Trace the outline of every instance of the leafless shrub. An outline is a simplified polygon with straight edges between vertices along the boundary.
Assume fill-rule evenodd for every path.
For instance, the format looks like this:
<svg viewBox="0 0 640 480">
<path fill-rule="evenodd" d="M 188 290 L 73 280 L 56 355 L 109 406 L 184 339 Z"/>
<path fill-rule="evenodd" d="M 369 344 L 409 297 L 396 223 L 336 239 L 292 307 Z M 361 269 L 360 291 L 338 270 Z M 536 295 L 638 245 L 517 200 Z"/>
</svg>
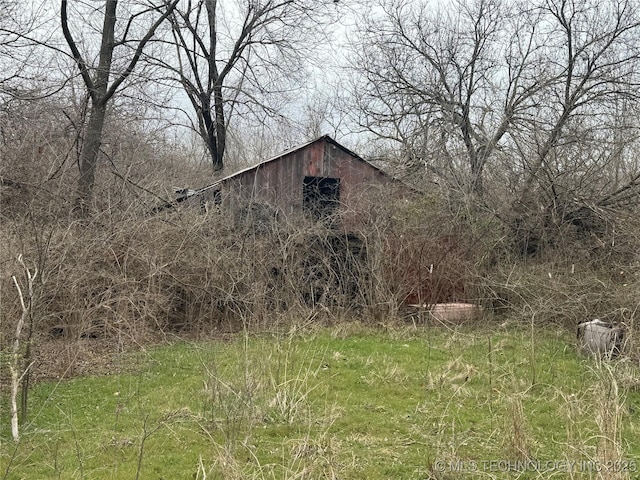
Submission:
<svg viewBox="0 0 640 480">
<path fill-rule="evenodd" d="M 328 315 L 377 316 L 393 313 L 413 295 L 428 303 L 463 297 L 466 270 L 473 268 L 473 258 L 468 252 L 469 245 L 456 225 L 438 229 L 444 222 L 444 213 L 433 210 L 396 210 L 371 203 L 367 219 L 359 230 L 350 233 L 300 217 L 262 219 L 259 223 L 249 214 L 255 210 L 240 207 L 206 212 L 193 208 L 176 208 L 153 215 L 141 216 L 138 209 L 99 216 L 91 222 L 62 222 L 48 227 L 48 240 L 39 253 L 45 263 L 46 286 L 41 296 L 39 330 L 48 334 L 72 339 L 108 336 L 138 341 L 156 333 L 207 332 L 250 326 L 273 326 L 282 318 L 307 318 L 312 310 Z M 22 237 L 20 249 L 35 251 L 38 245 L 25 239 L 22 230 L 14 234 Z"/>
<path fill-rule="evenodd" d="M 473 280 L 477 274 L 477 268 L 484 253 L 483 241 L 479 243 L 477 233 L 464 216 L 451 210 L 441 197 L 435 194 L 394 201 L 382 197 L 373 199 L 368 211 L 360 212 L 360 216 L 366 218 L 360 233 L 366 242 L 369 280 L 369 306 L 375 309 L 374 315 L 397 315 L 401 307 L 409 304 L 426 305 L 456 301 L 477 301 L 477 290 Z"/>
</svg>

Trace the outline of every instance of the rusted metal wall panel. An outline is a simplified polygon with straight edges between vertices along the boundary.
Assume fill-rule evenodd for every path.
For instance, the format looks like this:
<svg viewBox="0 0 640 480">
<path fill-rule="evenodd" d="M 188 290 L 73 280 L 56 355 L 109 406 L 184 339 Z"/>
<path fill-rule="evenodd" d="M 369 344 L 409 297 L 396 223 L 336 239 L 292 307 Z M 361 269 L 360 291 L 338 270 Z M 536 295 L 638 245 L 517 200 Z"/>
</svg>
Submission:
<svg viewBox="0 0 640 480">
<path fill-rule="evenodd" d="M 397 182 L 381 171 L 327 139 L 324 138 L 286 154 L 279 158 L 261 164 L 254 168 L 240 173 L 226 180 L 221 188 L 224 195 L 240 196 L 251 201 L 268 204 L 287 216 L 302 211 L 303 201 L 303 185 L 305 176 L 328 178 L 336 178 L 340 180 L 340 213 L 343 217 L 343 225 L 355 228 L 360 223 L 363 204 L 372 197 L 393 196 L 391 190 L 397 187 Z"/>
</svg>

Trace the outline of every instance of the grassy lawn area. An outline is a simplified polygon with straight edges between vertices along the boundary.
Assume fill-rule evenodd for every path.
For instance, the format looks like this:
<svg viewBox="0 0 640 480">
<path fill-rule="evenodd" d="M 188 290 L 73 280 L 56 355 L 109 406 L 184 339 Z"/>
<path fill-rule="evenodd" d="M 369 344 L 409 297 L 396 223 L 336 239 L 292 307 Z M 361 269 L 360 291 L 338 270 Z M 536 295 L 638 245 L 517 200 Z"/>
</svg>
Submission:
<svg viewBox="0 0 640 480">
<path fill-rule="evenodd" d="M 457 328 L 400 326 L 374 328 L 353 323 L 277 335 L 239 335 L 231 341 L 183 342 L 121 356 L 118 374 L 39 383 L 33 388 L 30 399 L 30 423 L 22 428 L 22 439 L 16 447 L 11 439 L 7 397 L 2 398 L 0 478 L 15 479 L 81 478 L 92 479 L 139 478 L 143 479 L 220 478 L 310 479 L 545 478 L 638 478 L 640 467 L 640 371 L 627 360 L 603 364 L 577 355 L 570 331 L 516 327 Z"/>
</svg>

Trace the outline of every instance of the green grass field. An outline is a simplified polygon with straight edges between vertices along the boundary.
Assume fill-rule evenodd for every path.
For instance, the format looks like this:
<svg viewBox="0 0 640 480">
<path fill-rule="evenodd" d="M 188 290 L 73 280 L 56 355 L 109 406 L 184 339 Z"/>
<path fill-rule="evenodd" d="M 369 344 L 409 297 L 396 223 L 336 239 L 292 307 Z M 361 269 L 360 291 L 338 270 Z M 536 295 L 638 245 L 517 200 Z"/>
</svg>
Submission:
<svg viewBox="0 0 640 480">
<path fill-rule="evenodd" d="M 374 328 L 353 323 L 277 335 L 239 335 L 231 341 L 182 342 L 120 357 L 118 374 L 41 383 L 33 388 L 30 399 L 30 423 L 22 427 L 22 440 L 16 446 L 11 438 L 6 396 L 2 398 L 0 477 L 10 479 L 134 479 L 249 479 L 582 478 L 638 478 L 640 467 L 640 370 L 627 359 L 603 364 L 577 355 L 570 331 L 492 326 L 483 329 L 400 326 Z"/>
</svg>

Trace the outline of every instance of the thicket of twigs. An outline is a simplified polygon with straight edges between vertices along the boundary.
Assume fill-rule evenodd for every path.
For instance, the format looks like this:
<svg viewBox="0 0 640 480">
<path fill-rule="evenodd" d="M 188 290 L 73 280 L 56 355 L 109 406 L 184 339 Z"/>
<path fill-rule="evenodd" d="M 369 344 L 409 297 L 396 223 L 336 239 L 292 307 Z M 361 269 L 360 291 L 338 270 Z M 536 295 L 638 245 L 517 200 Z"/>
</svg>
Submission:
<svg viewBox="0 0 640 480">
<path fill-rule="evenodd" d="M 188 155 L 166 142 L 114 129 L 106 141 L 107 149 L 98 179 L 96 214 L 90 219 L 79 220 L 70 215 L 75 175 L 75 139 L 65 133 L 65 126 L 49 122 L 34 133 L 33 123 L 45 121 L 47 115 L 35 111 L 31 120 L 12 125 L 12 141 L 3 143 L 0 272 L 3 345 L 12 337 L 14 320 L 20 316 L 20 305 L 11 277 L 23 278 L 17 255 L 40 272 L 34 294 L 33 327 L 42 337 L 61 336 L 68 338 L 107 336 L 139 341 L 158 334 L 221 331 L 249 326 L 267 327 L 289 319 L 355 318 L 372 321 L 404 316 L 406 303 L 428 304 L 445 301 L 464 301 L 482 304 L 488 310 L 517 321 L 554 322 L 573 328 L 578 322 L 597 317 L 633 324 L 640 302 L 638 255 L 640 225 L 631 211 L 627 217 L 586 211 L 589 222 L 548 224 L 543 218 L 534 218 L 517 232 L 505 219 L 506 212 L 479 210 L 451 200 L 445 191 L 429 191 L 415 201 L 394 203 L 385 198 L 363 206 L 358 215 L 367 219 L 366 226 L 348 235 L 299 218 L 261 217 L 249 204 L 231 210 L 175 208 L 152 215 L 152 209 L 170 196 L 172 186 L 200 186 L 210 173 L 205 167 L 188 162 Z M 535 254 L 522 245 L 535 240 Z"/>
<path fill-rule="evenodd" d="M 89 222 L 70 221 L 38 226 L 29 225 L 5 231 L 5 244 L 10 247 L 3 251 L 3 318 L 10 319 L 17 315 L 18 304 L 10 284 L 11 275 L 21 275 L 15 258 L 19 253 L 43 274 L 37 293 L 36 312 L 38 330 L 52 335 L 79 336 L 125 335 L 138 338 L 152 332 L 172 332 L 224 330 L 247 326 L 268 326 L 292 315 L 302 319 L 314 312 L 329 318 L 352 316 L 375 318 L 397 315 L 410 297 L 429 303 L 437 299 L 463 300 L 465 275 L 473 267 L 470 252 L 454 241 L 453 231 L 446 236 L 432 228 L 435 224 L 418 226 L 403 222 L 404 212 L 384 211 L 374 205 L 378 218 L 365 229 L 348 235 L 302 219 L 272 220 L 267 224 L 255 223 L 250 209 L 228 212 L 181 208 L 152 215 L 142 215 L 134 210 L 128 215 L 103 215 Z"/>
<path fill-rule="evenodd" d="M 10 276 L 22 277 L 16 255 L 21 254 L 27 263 L 41 272 L 34 305 L 37 331 L 70 337 L 116 335 L 142 338 L 152 332 L 209 331 L 255 325 L 266 326 L 292 316 L 303 319 L 314 311 L 332 319 L 347 316 L 374 319 L 402 315 L 405 304 L 450 301 L 479 302 L 488 309 L 518 319 L 560 323 L 570 326 L 594 317 L 631 322 L 640 303 L 639 272 L 634 253 L 638 225 L 628 224 L 628 231 L 618 232 L 616 243 L 592 249 L 574 239 L 565 246 L 547 250 L 544 256 L 529 258 L 514 252 L 498 223 L 464 218 L 446 210 L 446 206 L 432 198 L 412 205 L 390 206 L 370 205 L 371 221 L 363 230 L 347 235 L 301 219 L 274 219 L 256 224 L 249 208 L 231 212 L 182 208 L 151 215 L 133 207 L 130 212 L 104 213 L 89 222 L 72 220 L 38 223 L 30 215 L 4 221 L 2 258 L 2 315 L 5 334 L 20 311 Z"/>
</svg>

